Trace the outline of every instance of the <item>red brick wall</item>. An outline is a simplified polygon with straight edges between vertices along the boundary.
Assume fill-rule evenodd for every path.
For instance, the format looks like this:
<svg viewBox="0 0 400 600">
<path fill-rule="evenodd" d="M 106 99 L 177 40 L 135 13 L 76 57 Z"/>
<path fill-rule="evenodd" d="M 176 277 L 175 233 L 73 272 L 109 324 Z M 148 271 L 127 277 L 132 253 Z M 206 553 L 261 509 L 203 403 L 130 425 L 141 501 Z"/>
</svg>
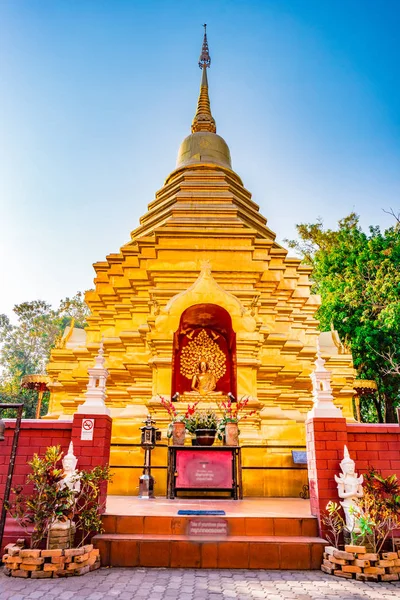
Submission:
<svg viewBox="0 0 400 600">
<path fill-rule="evenodd" d="M 25 485 L 26 475 L 31 471 L 27 463 L 32 458 L 34 453 L 43 455 L 48 446 L 60 445 L 62 450 L 66 452 L 71 439 L 72 422 L 36 420 L 22 420 L 21 425 L 14 472 L 12 483 L 13 487 L 19 485 Z M 2 498 L 4 493 L 9 464 L 15 426 L 15 420 L 6 420 L 5 438 L 4 442 L 0 442 L 0 498 Z M 29 491 L 26 487 L 24 491 Z"/>
<path fill-rule="evenodd" d="M 17 451 L 15 467 L 11 486 L 24 485 L 24 493 L 30 493 L 30 488 L 26 484 L 26 476 L 31 471 L 27 463 L 32 459 L 34 452 L 43 456 L 48 446 L 60 445 L 63 452 L 67 452 L 71 439 L 74 445 L 74 453 L 78 459 L 77 469 L 89 469 L 99 465 L 103 466 L 109 462 L 112 421 L 110 417 L 102 415 L 81 415 L 75 414 L 73 421 L 33 420 L 22 420 Z M 4 442 L 0 442 L 0 501 L 3 499 L 11 452 L 13 436 L 15 428 L 15 420 L 6 420 L 5 438 Z M 23 537 L 23 533 L 11 518 L 7 518 L 6 527 L 2 547 L 10 541 L 14 541 L 18 535 Z M 81 428 L 83 418 L 91 418 L 95 420 L 93 440 L 81 440 Z M 101 495 L 101 500 L 105 499 L 107 490 L 105 485 Z"/>
<path fill-rule="evenodd" d="M 356 463 L 357 472 L 365 473 L 371 467 L 382 472 L 383 477 L 396 473 L 400 480 L 400 426 L 396 424 L 347 424 L 347 444 L 351 457 Z"/>
<path fill-rule="evenodd" d="M 324 532 L 321 525 L 320 516 L 330 500 L 338 502 L 337 487 L 334 476 L 341 472 L 340 463 L 344 455 L 344 446 L 347 445 L 351 457 L 356 463 L 356 472 L 364 474 L 372 467 L 381 472 L 385 477 L 394 473 L 400 478 L 400 425 L 347 423 L 343 417 L 339 419 L 311 419 L 306 423 L 307 433 L 308 472 L 309 477 L 311 512 L 318 517 L 321 536 Z"/>
<path fill-rule="evenodd" d="M 75 414 L 72 426 L 71 438 L 73 442 L 75 455 L 79 458 L 77 468 L 88 469 L 98 466 L 104 466 L 109 463 L 111 438 L 112 420 L 109 416 L 101 415 L 87 415 Z M 82 421 L 88 417 L 95 420 L 93 440 L 81 440 L 81 435 Z M 107 486 L 104 485 L 100 495 L 100 502 L 104 502 L 107 494 Z"/>
</svg>

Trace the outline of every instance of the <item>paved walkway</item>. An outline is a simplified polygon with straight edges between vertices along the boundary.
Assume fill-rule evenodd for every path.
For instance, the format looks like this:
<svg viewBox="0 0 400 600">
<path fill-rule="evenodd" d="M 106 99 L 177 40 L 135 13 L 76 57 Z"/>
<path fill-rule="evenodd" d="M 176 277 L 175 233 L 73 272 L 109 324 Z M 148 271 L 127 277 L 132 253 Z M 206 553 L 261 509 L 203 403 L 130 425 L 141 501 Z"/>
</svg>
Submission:
<svg viewBox="0 0 400 600">
<path fill-rule="evenodd" d="M 227 600 L 234 598 L 241 600 L 266 599 L 271 600 L 291 599 L 304 600 L 360 600 L 371 599 L 375 600 L 400 598 L 400 583 L 365 583 L 334 578 L 317 571 L 261 571 L 229 570 L 136 569 L 111 568 L 99 570 L 81 577 L 53 580 L 33 580 L 10 578 L 1 573 L 0 578 L 0 600 L 23 600 L 28 599 L 59 600 L 107 600 L 112 599 L 127 600 Z"/>
</svg>

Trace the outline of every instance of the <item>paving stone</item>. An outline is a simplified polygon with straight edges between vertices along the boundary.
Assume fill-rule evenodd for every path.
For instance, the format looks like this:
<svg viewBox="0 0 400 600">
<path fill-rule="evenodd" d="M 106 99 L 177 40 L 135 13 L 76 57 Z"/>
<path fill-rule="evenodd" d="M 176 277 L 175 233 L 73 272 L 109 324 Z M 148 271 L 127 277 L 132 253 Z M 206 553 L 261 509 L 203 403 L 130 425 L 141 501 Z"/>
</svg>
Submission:
<svg viewBox="0 0 400 600">
<path fill-rule="evenodd" d="M 400 582 L 365 583 L 354 580 L 338 580 L 319 571 L 310 572 L 225 570 L 163 569 L 126 569 L 114 568 L 95 571 L 79 578 L 40 580 L 24 580 L 6 577 L 2 572 L 0 576 L 0 600 L 105 600 L 109 599 L 122 600 L 228 600 L 232 598 L 240 600 L 340 600 L 393 600 L 400 597 Z"/>
</svg>

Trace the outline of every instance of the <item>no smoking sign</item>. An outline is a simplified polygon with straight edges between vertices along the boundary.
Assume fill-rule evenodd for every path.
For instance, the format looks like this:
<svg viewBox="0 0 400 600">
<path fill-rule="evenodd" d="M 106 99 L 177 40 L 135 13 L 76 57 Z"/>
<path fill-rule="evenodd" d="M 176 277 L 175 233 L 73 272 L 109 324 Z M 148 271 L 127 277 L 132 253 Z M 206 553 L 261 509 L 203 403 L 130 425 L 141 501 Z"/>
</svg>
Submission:
<svg viewBox="0 0 400 600">
<path fill-rule="evenodd" d="M 81 436 L 81 440 L 93 440 L 94 424 L 94 419 L 83 419 L 82 421 Z"/>
</svg>

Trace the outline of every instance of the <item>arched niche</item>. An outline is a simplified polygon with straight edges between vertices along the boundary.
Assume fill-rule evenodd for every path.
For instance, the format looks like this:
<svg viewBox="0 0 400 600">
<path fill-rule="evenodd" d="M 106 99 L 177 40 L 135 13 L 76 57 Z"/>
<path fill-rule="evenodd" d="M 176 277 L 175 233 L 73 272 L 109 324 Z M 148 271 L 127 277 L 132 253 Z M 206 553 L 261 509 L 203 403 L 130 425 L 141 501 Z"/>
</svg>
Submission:
<svg viewBox="0 0 400 600">
<path fill-rule="evenodd" d="M 181 373 L 181 360 L 182 350 L 204 330 L 225 355 L 226 359 L 226 372 L 217 382 L 216 390 L 226 394 L 230 391 L 236 398 L 236 335 L 232 327 L 232 319 L 227 310 L 215 304 L 203 303 L 191 306 L 184 311 L 181 316 L 179 326 L 174 335 L 172 365 L 172 396 L 176 392 L 182 394 L 191 390 L 192 380 Z"/>
</svg>

